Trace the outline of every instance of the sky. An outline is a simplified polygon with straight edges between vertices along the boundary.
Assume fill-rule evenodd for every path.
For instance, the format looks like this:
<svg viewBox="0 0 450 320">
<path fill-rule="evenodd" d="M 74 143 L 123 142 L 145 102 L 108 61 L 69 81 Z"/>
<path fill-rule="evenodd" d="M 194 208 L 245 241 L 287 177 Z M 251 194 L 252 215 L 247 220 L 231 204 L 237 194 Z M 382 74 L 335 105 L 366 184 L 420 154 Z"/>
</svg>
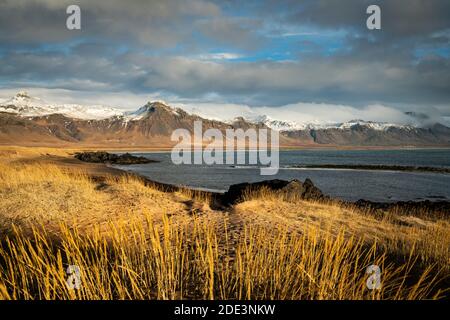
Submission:
<svg viewBox="0 0 450 320">
<path fill-rule="evenodd" d="M 177 1 L 111 0 L 107 1 L 23 0 L 0 0 L 0 98 L 6 99 L 18 91 L 24 90 L 53 102 L 109 105 L 126 109 L 136 109 L 150 100 L 160 100 L 217 118 L 266 113 L 272 117 L 300 121 L 345 121 L 357 118 L 376 121 L 407 122 L 404 112 L 413 111 L 443 122 L 450 120 L 450 0 L 313 0 L 221 1 L 189 0 Z M 381 30 L 368 30 L 366 26 L 366 9 L 372 3 L 381 7 Z M 81 8 L 81 30 L 66 29 L 67 5 L 76 4 Z"/>
</svg>

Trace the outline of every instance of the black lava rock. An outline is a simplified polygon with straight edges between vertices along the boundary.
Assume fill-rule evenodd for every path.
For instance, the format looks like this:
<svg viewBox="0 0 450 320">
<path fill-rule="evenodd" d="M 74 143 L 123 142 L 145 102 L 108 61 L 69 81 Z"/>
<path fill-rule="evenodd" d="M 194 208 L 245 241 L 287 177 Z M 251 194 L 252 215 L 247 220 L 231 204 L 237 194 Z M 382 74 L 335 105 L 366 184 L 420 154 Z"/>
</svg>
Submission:
<svg viewBox="0 0 450 320">
<path fill-rule="evenodd" d="M 79 152 L 74 154 L 74 157 L 79 160 L 86 162 L 95 163 L 105 163 L 123 165 L 136 164 L 140 164 L 153 163 L 158 161 L 149 159 L 145 157 L 139 156 L 134 156 L 128 153 L 122 154 L 123 155 L 112 154 L 102 151 L 96 152 Z"/>
</svg>

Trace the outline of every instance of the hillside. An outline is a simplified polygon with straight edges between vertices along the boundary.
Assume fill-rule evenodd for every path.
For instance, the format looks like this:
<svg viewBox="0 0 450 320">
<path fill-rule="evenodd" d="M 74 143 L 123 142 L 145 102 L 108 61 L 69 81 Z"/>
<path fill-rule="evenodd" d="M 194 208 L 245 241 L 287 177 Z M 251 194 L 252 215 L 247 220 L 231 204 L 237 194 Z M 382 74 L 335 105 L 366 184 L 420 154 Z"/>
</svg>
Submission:
<svg viewBox="0 0 450 320">
<path fill-rule="evenodd" d="M 170 139 L 172 132 L 176 129 L 182 128 L 193 132 L 194 121 L 202 120 L 203 130 L 214 128 L 221 130 L 241 128 L 245 130 L 249 128 L 264 128 L 280 131 L 280 146 L 304 146 L 450 146 L 450 128 L 438 123 L 427 127 L 419 127 L 357 120 L 334 124 L 304 124 L 300 125 L 290 122 L 261 117 L 250 120 L 242 117 L 236 118 L 231 121 L 223 121 L 206 119 L 178 108 L 173 108 L 163 102 L 150 102 L 133 112 L 126 112 L 103 106 L 51 105 L 38 98 L 31 97 L 25 93 L 19 93 L 14 97 L 0 104 L 0 144 L 55 146 L 74 146 L 79 145 L 97 147 L 170 147 L 176 143 Z"/>
</svg>

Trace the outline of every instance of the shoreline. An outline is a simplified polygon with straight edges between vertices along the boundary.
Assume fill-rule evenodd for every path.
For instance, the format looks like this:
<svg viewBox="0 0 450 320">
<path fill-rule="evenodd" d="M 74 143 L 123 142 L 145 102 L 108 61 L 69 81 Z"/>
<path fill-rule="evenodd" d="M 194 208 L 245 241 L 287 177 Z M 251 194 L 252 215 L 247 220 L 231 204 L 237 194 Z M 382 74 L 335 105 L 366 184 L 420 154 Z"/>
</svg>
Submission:
<svg viewBox="0 0 450 320">
<path fill-rule="evenodd" d="M 139 179 L 146 185 L 155 187 L 164 192 L 172 192 L 182 190 L 188 190 L 199 195 L 207 195 L 217 199 L 223 196 L 226 193 L 220 192 L 203 190 L 186 186 L 179 186 L 155 181 L 143 175 L 114 167 L 104 163 L 91 163 L 80 161 L 72 156 L 77 150 L 69 150 L 65 149 L 62 155 L 51 154 L 50 152 L 40 151 L 39 156 L 22 158 L 14 161 L 16 163 L 30 164 L 37 163 L 51 164 L 68 171 L 83 171 L 95 181 L 101 181 L 110 176 L 114 177 L 129 176 L 133 176 Z M 429 208 L 433 211 L 437 208 L 444 208 L 450 213 L 450 201 L 446 200 L 438 199 L 400 201 L 388 202 L 373 202 L 369 200 L 361 199 L 354 201 L 344 200 L 327 196 L 330 201 L 344 205 L 356 206 L 361 208 L 365 208 L 369 206 L 373 208 L 386 209 L 398 207 L 408 207 L 409 209 L 418 208 Z M 13 146 L 7 149 L 14 149 Z"/>
<path fill-rule="evenodd" d="M 385 212 L 394 211 L 406 211 L 410 215 L 417 215 L 420 213 L 427 212 L 427 215 L 433 216 L 445 214 L 445 212 L 450 213 L 450 200 L 434 199 L 418 200 L 394 201 L 390 202 L 386 201 L 382 202 L 367 200 L 363 198 L 355 201 L 350 201 L 337 198 L 325 194 L 323 199 L 307 199 L 315 202 L 327 204 L 332 204 L 345 207 L 351 207 L 375 213 L 381 211 Z M 191 191 L 197 196 L 201 197 L 206 196 L 212 198 L 212 207 L 217 210 L 227 210 L 230 205 L 234 205 L 227 200 L 229 191 L 233 187 L 241 184 L 232 184 L 226 192 L 209 191 L 198 188 L 186 186 L 180 186 L 159 182 L 137 173 L 111 167 L 110 168 L 117 170 L 122 171 L 122 174 L 129 174 L 143 181 L 144 185 L 155 186 L 159 189 L 165 192 L 172 192 L 184 190 Z M 278 180 L 276 179 L 260 181 L 259 183 L 269 183 Z M 247 183 L 250 185 L 253 183 Z"/>
<path fill-rule="evenodd" d="M 427 209 L 431 212 L 443 210 L 444 211 L 450 212 L 450 200 L 434 199 L 417 200 L 387 201 L 379 202 L 367 200 L 362 198 L 355 201 L 349 201 L 329 196 L 325 194 L 323 200 L 313 200 L 316 201 L 329 202 L 345 206 L 354 206 L 363 209 L 375 210 L 379 209 L 384 210 L 399 209 L 406 209 L 412 211 L 422 211 L 423 209 Z M 232 184 L 227 191 L 221 192 L 186 186 L 181 186 L 155 181 L 150 178 L 135 172 L 131 172 L 124 169 L 117 168 L 110 164 L 101 163 L 100 165 L 102 165 L 114 171 L 115 173 L 134 176 L 141 180 L 146 185 L 156 186 L 157 188 L 166 192 L 171 192 L 183 190 L 187 190 L 199 195 L 206 195 L 212 198 L 216 208 L 222 208 L 227 207 L 230 203 L 226 200 L 231 189 L 241 184 Z M 279 181 L 278 179 L 270 179 L 255 183 L 269 183 Z M 245 184 L 252 185 L 252 183 L 243 183 Z M 384 169 L 373 169 L 376 170 L 386 170 Z M 126 165 L 122 165 L 122 167 L 126 167 Z"/>
<path fill-rule="evenodd" d="M 291 169 L 306 169 L 304 170 L 313 169 L 336 170 L 344 170 L 367 171 L 379 171 L 402 172 L 420 172 L 433 173 L 450 174 L 450 168 L 444 167 L 415 166 L 389 165 L 367 165 L 327 164 L 322 164 L 316 165 L 306 164 L 304 165 L 293 165 L 286 168 Z"/>
<path fill-rule="evenodd" d="M 170 152 L 174 146 L 157 146 L 153 147 L 145 146 L 112 146 L 78 145 L 44 145 L 40 144 L 34 145 L 22 145 L 0 144 L 0 150 L 7 148 L 23 148 L 52 149 L 72 151 L 101 151 L 139 153 L 149 153 Z M 278 151 L 298 151 L 302 150 L 329 151 L 373 151 L 396 150 L 402 151 L 403 150 L 449 150 L 450 146 L 446 145 L 435 145 L 413 146 L 351 146 L 329 145 L 299 145 L 297 146 L 280 146 Z M 248 151 L 247 147 L 246 149 L 238 149 L 234 151 Z"/>
</svg>

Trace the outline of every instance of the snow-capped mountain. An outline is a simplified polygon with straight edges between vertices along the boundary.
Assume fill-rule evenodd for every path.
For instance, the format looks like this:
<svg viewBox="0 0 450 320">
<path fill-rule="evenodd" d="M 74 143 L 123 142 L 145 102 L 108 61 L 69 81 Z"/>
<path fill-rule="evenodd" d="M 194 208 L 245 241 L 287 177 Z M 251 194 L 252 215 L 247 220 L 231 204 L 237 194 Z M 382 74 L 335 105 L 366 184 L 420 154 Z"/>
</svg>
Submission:
<svg viewBox="0 0 450 320">
<path fill-rule="evenodd" d="M 19 92 L 12 98 L 7 100 L 0 103 L 0 111 L 19 114 L 23 116 L 31 116 L 49 114 L 57 112 L 59 108 L 48 104 L 41 99 L 29 96 L 26 92 Z"/>
<path fill-rule="evenodd" d="M 152 101 L 134 111 L 126 111 L 116 108 L 100 105 L 59 104 L 51 104 L 39 98 L 30 96 L 27 92 L 19 92 L 13 97 L 0 103 L 0 112 L 13 113 L 23 117 L 35 117 L 53 114 L 61 114 L 70 118 L 89 120 L 100 120 L 115 117 L 123 119 L 124 121 L 139 120 L 155 110 L 155 108 L 162 108 L 176 115 L 179 115 L 180 109 L 173 108 L 163 101 Z"/>
<path fill-rule="evenodd" d="M 386 130 L 390 128 L 400 128 L 407 129 L 414 128 L 413 126 L 407 125 L 398 124 L 394 123 L 380 122 L 366 121 L 358 119 L 359 120 L 351 120 L 347 122 L 337 124 L 328 126 L 328 128 L 349 129 L 355 126 L 363 126 L 371 129 L 378 130 Z"/>
<path fill-rule="evenodd" d="M 425 127 L 357 120 L 339 123 L 310 122 L 306 123 L 274 119 L 264 115 L 255 115 L 236 118 L 232 121 L 214 120 L 205 118 L 181 108 L 173 108 L 164 102 L 156 101 L 150 102 L 133 112 L 97 105 L 85 106 L 74 104 L 51 104 L 22 92 L 8 100 L 0 103 L 0 143 L 29 144 L 44 143 L 51 145 L 58 143 L 83 143 L 89 145 L 144 146 L 168 146 L 172 144 L 171 136 L 174 130 L 181 128 L 193 132 L 194 122 L 199 120 L 203 121 L 204 130 L 211 128 L 218 129 L 223 132 L 228 129 L 242 128 L 242 129 L 267 127 L 280 132 L 280 145 L 288 146 L 321 145 L 344 146 L 450 146 L 450 128 L 442 124 L 435 123 Z"/>
<path fill-rule="evenodd" d="M 300 123 L 293 121 L 289 121 L 279 120 L 273 119 L 265 115 L 261 115 L 247 120 L 257 123 L 261 123 L 274 130 L 281 131 L 315 130 L 334 129 L 343 129 L 341 130 L 349 129 L 355 126 L 361 126 L 369 128 L 375 130 L 385 130 L 392 127 L 401 128 L 414 128 L 411 126 L 393 123 L 378 122 L 359 120 L 351 120 L 347 122 L 338 123 L 334 123 L 320 122 L 319 121 L 304 123 Z"/>
<path fill-rule="evenodd" d="M 175 115 L 179 115 L 183 110 L 179 108 L 173 108 L 163 101 L 153 101 L 141 107 L 135 111 L 125 111 L 115 108 L 99 105 L 59 104 L 50 104 L 39 98 L 33 97 L 24 92 L 20 92 L 10 99 L 0 103 L 0 112 L 14 113 L 26 117 L 31 117 L 48 115 L 53 114 L 61 114 L 71 118 L 90 120 L 99 120 L 114 117 L 120 118 L 127 122 L 141 119 L 150 112 L 154 111 L 155 107 L 163 108 Z M 274 130 L 281 131 L 315 130 L 330 129 L 349 129 L 357 125 L 376 130 L 385 130 L 392 127 L 403 128 L 412 128 L 412 126 L 408 126 L 392 123 L 388 123 L 359 120 L 353 120 L 341 123 L 331 123 L 316 121 L 299 123 L 299 122 L 274 119 L 266 115 L 255 115 L 255 116 L 243 118 L 248 122 L 256 124 L 262 124 Z M 236 119 L 221 122 L 230 124 L 236 121 Z M 210 119 L 217 121 L 219 119 Z"/>
<path fill-rule="evenodd" d="M 142 119 L 150 113 L 155 111 L 158 107 L 165 110 L 175 115 L 180 115 L 180 109 L 176 109 L 169 106 L 169 105 L 162 101 L 152 101 L 136 110 L 137 111 L 132 111 L 124 112 L 122 116 L 125 120 L 129 121 L 130 120 L 140 120 Z"/>
<path fill-rule="evenodd" d="M 259 115 L 251 118 L 247 118 L 248 121 L 256 123 L 261 123 L 274 130 L 281 131 L 295 130 L 299 130 L 301 129 L 301 125 L 293 121 L 289 121 L 277 120 L 273 119 L 266 115 Z"/>
<path fill-rule="evenodd" d="M 31 117 L 48 115 L 53 114 L 61 114 L 71 118 L 95 120 L 105 119 L 110 117 L 124 114 L 124 112 L 118 109 L 99 105 L 93 105 L 89 106 L 74 104 L 50 104 L 39 98 L 33 97 L 24 92 L 20 92 L 10 99 L 0 102 L 0 112 L 14 113 L 26 117 Z"/>
</svg>

